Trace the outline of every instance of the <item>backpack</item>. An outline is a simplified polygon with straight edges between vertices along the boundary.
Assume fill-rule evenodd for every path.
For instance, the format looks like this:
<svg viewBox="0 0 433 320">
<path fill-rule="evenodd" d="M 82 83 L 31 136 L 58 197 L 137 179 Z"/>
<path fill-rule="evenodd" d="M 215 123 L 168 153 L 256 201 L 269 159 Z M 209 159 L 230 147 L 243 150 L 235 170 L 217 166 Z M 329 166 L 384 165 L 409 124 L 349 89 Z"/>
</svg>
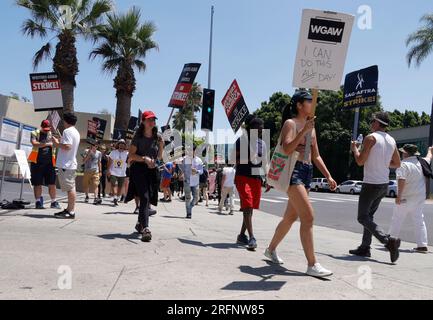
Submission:
<svg viewBox="0 0 433 320">
<path fill-rule="evenodd" d="M 421 165 L 423 172 L 424 176 L 430 179 L 433 179 L 433 174 L 431 166 L 425 159 L 421 157 L 417 157 L 417 158 Z"/>
</svg>

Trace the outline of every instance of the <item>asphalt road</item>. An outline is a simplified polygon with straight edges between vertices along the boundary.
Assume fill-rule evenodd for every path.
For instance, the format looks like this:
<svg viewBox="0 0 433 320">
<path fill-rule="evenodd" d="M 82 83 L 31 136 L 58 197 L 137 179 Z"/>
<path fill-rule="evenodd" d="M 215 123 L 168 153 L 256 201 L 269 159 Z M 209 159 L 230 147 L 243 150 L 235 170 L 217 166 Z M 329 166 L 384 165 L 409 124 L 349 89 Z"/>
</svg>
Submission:
<svg viewBox="0 0 433 320">
<path fill-rule="evenodd" d="M 351 231 L 362 234 L 363 229 L 357 220 L 358 195 L 352 196 L 352 195 L 329 193 L 320 193 L 312 192 L 310 196 L 316 214 L 315 225 L 333 228 L 339 230 Z M 287 203 L 287 196 L 272 189 L 270 192 L 262 195 L 261 210 L 277 216 L 282 216 L 285 211 Z M 375 220 L 387 233 L 391 222 L 395 200 L 390 198 L 385 198 L 382 202 L 375 216 Z M 428 231 L 429 244 L 433 246 L 433 204 L 426 202 L 424 213 Z M 414 242 L 415 238 L 413 228 L 412 220 L 408 216 L 402 229 L 401 236 L 402 240 L 410 242 Z"/>
<path fill-rule="evenodd" d="M 357 221 L 357 217 L 358 195 L 352 195 L 329 193 L 320 193 L 312 192 L 310 196 L 316 214 L 315 225 L 359 233 L 361 234 L 363 229 Z M 261 204 L 261 211 L 277 216 L 282 216 L 285 211 L 287 203 L 287 196 L 275 190 L 271 190 L 268 194 L 263 193 Z M 388 198 L 384 198 L 375 217 L 375 221 L 387 232 L 391 222 L 394 204 L 394 199 Z M 12 182 L 5 181 L 2 194 L 1 200 L 5 199 L 10 201 L 19 198 L 21 184 Z M 433 246 L 433 203 L 426 203 L 424 213 L 428 231 L 429 244 Z M 410 242 L 414 242 L 415 237 L 413 229 L 412 220 L 408 217 L 402 229 L 401 236 L 402 240 Z M 34 202 L 33 192 L 29 185 L 25 183 L 23 191 L 23 199 Z M 49 197 L 47 193 L 47 188 L 43 187 L 43 194 L 46 200 L 49 201 Z M 58 189 L 58 198 L 63 199 L 66 195 Z M 239 204 L 239 202 L 234 203 Z"/>
</svg>

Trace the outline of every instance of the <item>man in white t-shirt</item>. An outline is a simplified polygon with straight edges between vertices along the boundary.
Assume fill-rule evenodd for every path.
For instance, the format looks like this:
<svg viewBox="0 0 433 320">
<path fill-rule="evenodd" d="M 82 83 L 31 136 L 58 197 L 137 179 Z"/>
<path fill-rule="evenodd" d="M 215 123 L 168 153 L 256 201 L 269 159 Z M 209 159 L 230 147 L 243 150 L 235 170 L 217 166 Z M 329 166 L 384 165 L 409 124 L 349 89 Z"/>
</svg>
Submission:
<svg viewBox="0 0 433 320">
<path fill-rule="evenodd" d="M 77 122 L 77 117 L 72 113 L 65 113 L 63 116 L 63 120 L 65 129 L 60 141 L 55 137 L 53 137 L 53 141 L 54 145 L 58 150 L 56 166 L 58 169 L 58 176 L 61 187 L 64 192 L 67 192 L 68 198 L 68 207 L 63 211 L 55 214 L 55 217 L 59 219 L 75 219 L 76 186 L 76 182 L 77 158 L 76 158 L 80 142 L 80 135 L 75 126 Z"/>
<path fill-rule="evenodd" d="M 373 235 L 389 250 L 392 264 L 399 259 L 399 249 L 401 241 L 386 234 L 374 221 L 374 216 L 382 200 L 387 194 L 389 179 L 390 168 L 399 168 L 401 164 L 400 156 L 395 141 L 390 135 L 385 132 L 388 126 L 390 121 L 388 113 L 384 112 L 375 113 L 371 122 L 371 127 L 372 133 L 366 137 L 362 146 L 362 151 L 358 150 L 358 146 L 356 141 L 352 141 L 352 151 L 357 164 L 364 167 L 364 179 L 358 205 L 358 222 L 364 227 L 364 231 L 361 245 L 356 249 L 348 251 L 351 255 L 366 257 L 371 257 L 371 244 Z"/>
<path fill-rule="evenodd" d="M 422 159 L 417 159 L 420 155 L 416 145 L 406 145 L 402 148 L 398 150 L 403 154 L 403 160 L 401 166 L 396 172 L 398 183 L 398 193 L 392 221 L 389 233 L 393 237 L 398 238 L 401 230 L 402 225 L 407 215 L 411 215 L 414 223 L 416 237 L 418 246 L 414 250 L 415 252 L 428 253 L 428 241 L 426 224 L 425 224 L 423 211 L 426 197 L 426 180 L 421 163 Z M 432 152 L 433 148 L 429 148 L 428 154 L 424 160 L 430 165 L 432 158 Z"/>
<path fill-rule="evenodd" d="M 204 169 L 202 160 L 197 156 L 195 154 L 195 148 L 193 152 L 193 157 L 187 154 L 187 155 L 179 165 L 184 175 L 184 184 L 185 200 L 187 216 L 185 217 L 188 219 L 192 219 L 192 209 L 198 201 L 199 191 L 199 179 L 201 174 L 203 174 L 203 169 Z"/>
<path fill-rule="evenodd" d="M 233 203 L 234 199 L 234 184 L 236 172 L 232 165 L 228 165 L 230 166 L 224 168 L 223 171 L 223 176 L 221 184 L 222 188 L 222 194 L 218 209 L 219 213 L 222 213 L 223 207 L 225 203 L 227 197 L 229 197 L 229 199 L 230 205 L 229 203 L 230 210 L 229 215 L 233 215 L 234 205 Z"/>
<path fill-rule="evenodd" d="M 109 159 L 107 176 L 112 186 L 114 194 L 114 205 L 117 206 L 120 198 L 122 195 L 122 189 L 126 179 L 127 161 L 129 154 L 127 150 L 127 146 L 125 140 L 121 139 L 117 144 L 116 149 L 111 152 L 109 156 Z"/>
</svg>

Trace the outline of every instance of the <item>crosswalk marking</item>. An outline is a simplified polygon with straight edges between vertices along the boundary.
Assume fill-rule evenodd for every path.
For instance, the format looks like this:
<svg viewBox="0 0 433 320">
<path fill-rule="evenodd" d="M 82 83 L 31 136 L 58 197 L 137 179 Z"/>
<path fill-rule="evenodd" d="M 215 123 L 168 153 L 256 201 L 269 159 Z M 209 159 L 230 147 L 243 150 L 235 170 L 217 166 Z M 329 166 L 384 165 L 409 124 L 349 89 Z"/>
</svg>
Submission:
<svg viewBox="0 0 433 320">
<path fill-rule="evenodd" d="M 321 198 L 311 198 L 313 197 L 309 198 L 312 200 L 321 201 L 328 202 L 337 203 L 341 203 L 344 201 L 338 200 L 323 199 Z"/>
</svg>

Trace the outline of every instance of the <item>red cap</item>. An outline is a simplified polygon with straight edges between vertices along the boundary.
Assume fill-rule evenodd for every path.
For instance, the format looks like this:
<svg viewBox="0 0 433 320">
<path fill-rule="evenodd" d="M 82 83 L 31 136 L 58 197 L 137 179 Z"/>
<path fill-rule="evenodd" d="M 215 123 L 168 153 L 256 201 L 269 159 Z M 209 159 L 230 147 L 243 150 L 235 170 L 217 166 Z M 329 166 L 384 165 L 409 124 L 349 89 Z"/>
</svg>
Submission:
<svg viewBox="0 0 433 320">
<path fill-rule="evenodd" d="M 47 131 L 45 132 L 51 131 L 51 124 L 49 120 L 44 120 L 41 124 L 41 129 L 42 127 L 43 131 Z"/>
<path fill-rule="evenodd" d="M 143 121 L 147 119 L 151 119 L 153 118 L 158 119 L 155 114 L 154 112 L 150 111 L 145 111 L 142 116 L 142 119 Z"/>
</svg>

